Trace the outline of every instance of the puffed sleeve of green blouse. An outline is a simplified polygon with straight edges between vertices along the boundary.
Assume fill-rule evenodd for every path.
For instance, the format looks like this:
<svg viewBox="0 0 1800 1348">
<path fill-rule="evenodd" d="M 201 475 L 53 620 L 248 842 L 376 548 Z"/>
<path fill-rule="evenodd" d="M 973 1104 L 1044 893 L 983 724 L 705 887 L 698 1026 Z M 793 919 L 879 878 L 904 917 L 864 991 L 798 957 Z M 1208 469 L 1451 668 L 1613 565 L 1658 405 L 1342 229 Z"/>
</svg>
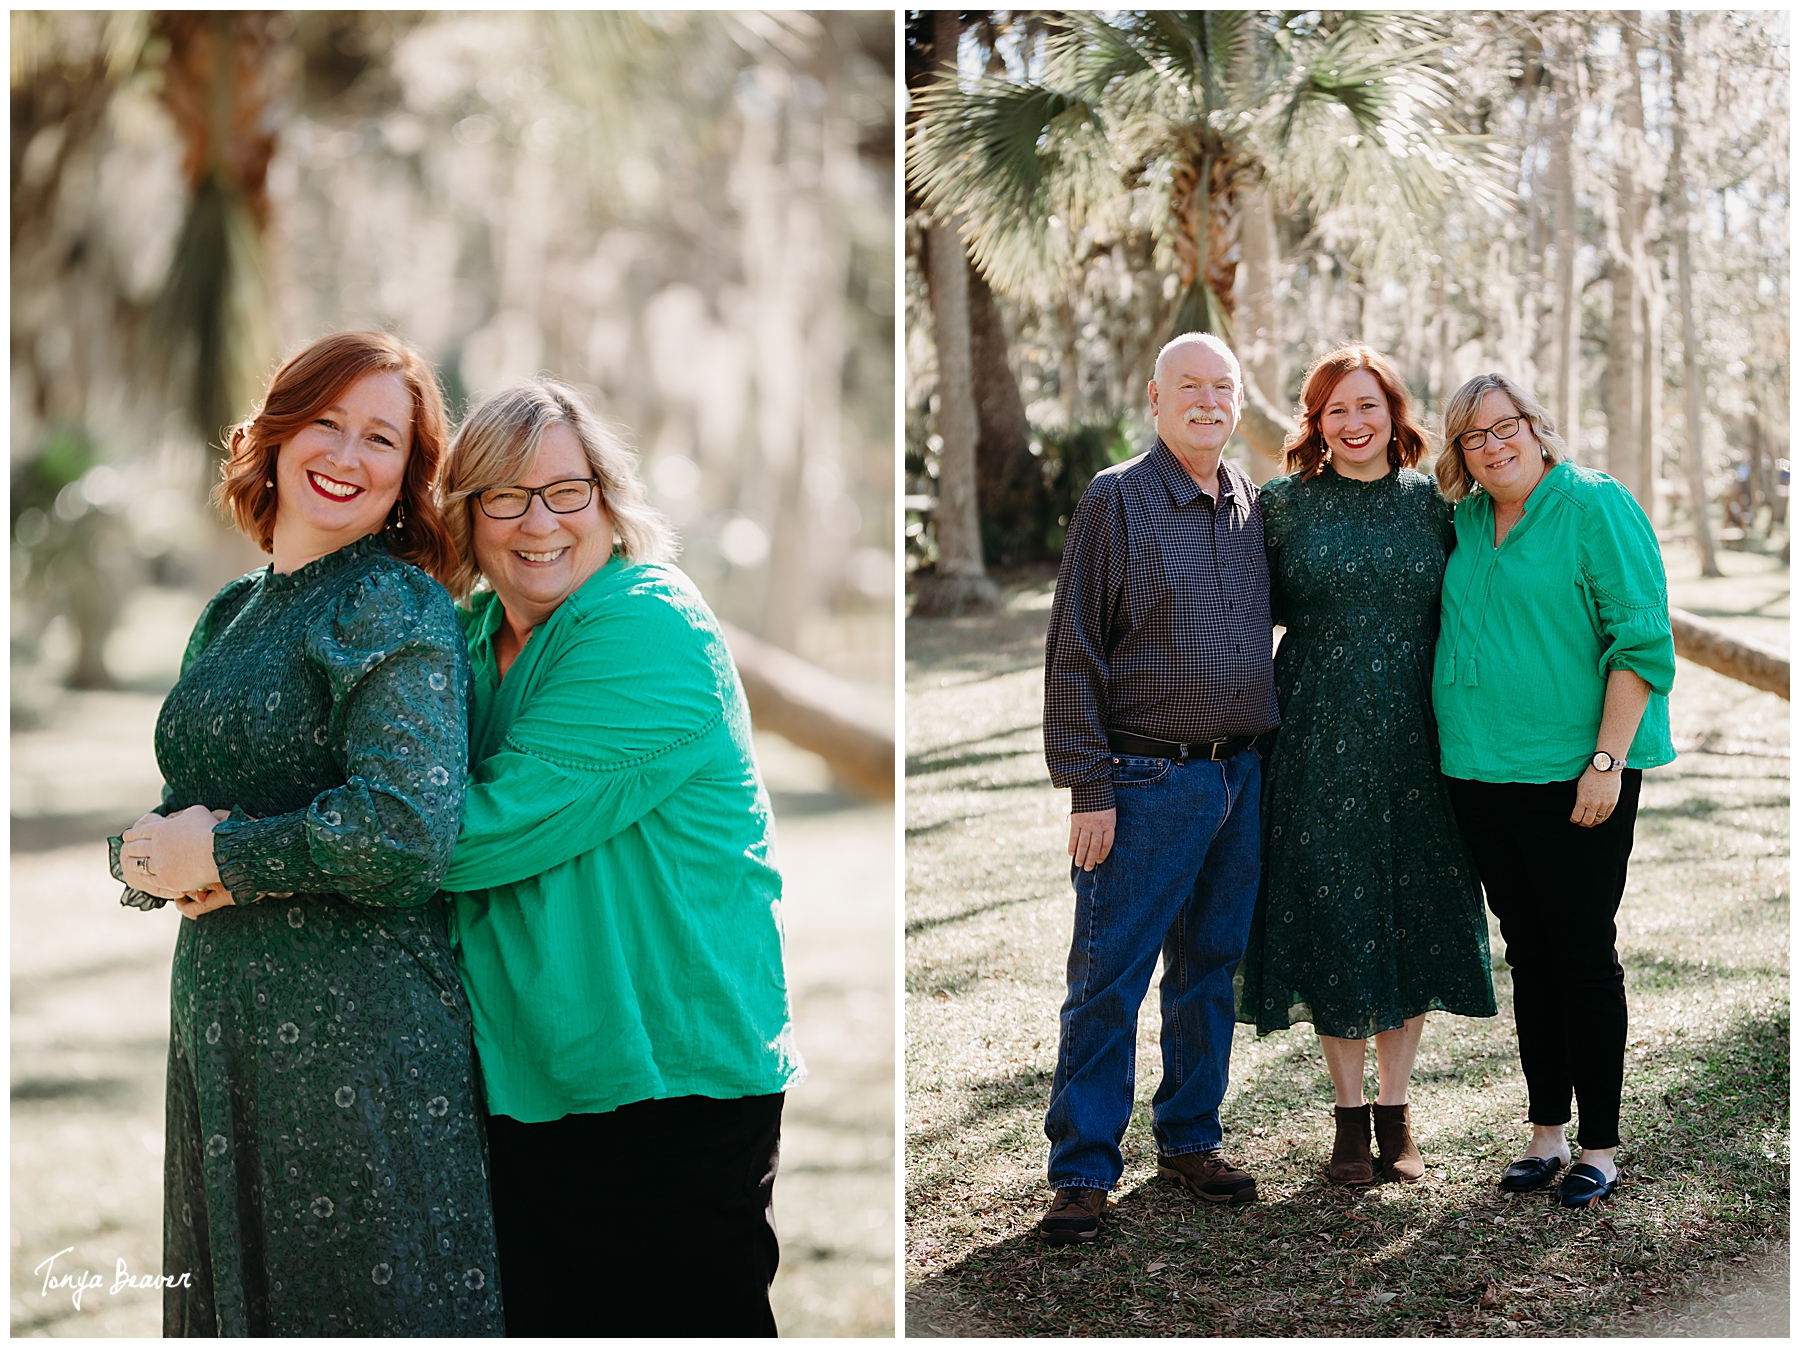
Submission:
<svg viewBox="0 0 1800 1348">
<path fill-rule="evenodd" d="M 1656 694 L 1667 695 L 1673 686 L 1675 663 L 1664 568 L 1654 531 L 1639 505 L 1621 485 L 1608 477 L 1599 483 L 1581 529 L 1579 562 L 1583 583 L 1594 606 L 1604 643 L 1598 669 L 1602 677 L 1616 669 L 1630 670 L 1645 680 Z"/>
<path fill-rule="evenodd" d="M 464 893 L 518 883 L 594 849 L 653 811 L 684 783 L 705 771 L 729 767 L 733 717 L 741 715 L 735 672 L 722 636 L 698 597 L 664 581 L 646 581 L 615 595 L 576 617 L 574 630 L 558 633 L 554 664 L 538 670 L 537 685 L 497 750 L 475 765 L 455 855 L 442 887 Z"/>
<path fill-rule="evenodd" d="M 214 851 L 222 882 L 242 903 L 258 892 L 333 892 L 365 904 L 402 907 L 423 904 L 434 896 L 454 848 L 467 781 L 467 648 L 448 595 L 422 571 L 397 563 L 374 568 L 328 604 L 308 629 L 302 656 L 324 675 L 330 694 L 329 722 L 316 728 L 322 742 L 341 746 L 343 785 L 322 792 L 303 810 L 253 820 L 235 816 L 214 829 Z"/>
<path fill-rule="evenodd" d="M 1274 626 L 1285 626 L 1285 595 L 1281 586 L 1279 565 L 1291 518 L 1290 492 L 1298 482 L 1294 477 L 1272 479 L 1261 487 L 1258 500 L 1263 523 L 1272 622 Z"/>
</svg>

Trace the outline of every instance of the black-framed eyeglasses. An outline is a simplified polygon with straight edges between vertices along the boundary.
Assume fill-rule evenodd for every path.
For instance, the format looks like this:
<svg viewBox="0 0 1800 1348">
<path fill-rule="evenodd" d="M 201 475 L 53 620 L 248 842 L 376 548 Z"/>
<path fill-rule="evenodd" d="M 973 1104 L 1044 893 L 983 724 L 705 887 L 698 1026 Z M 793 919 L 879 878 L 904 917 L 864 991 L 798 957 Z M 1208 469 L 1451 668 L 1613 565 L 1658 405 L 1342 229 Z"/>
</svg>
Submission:
<svg viewBox="0 0 1800 1348">
<path fill-rule="evenodd" d="M 1509 440 L 1514 437 L 1525 419 L 1519 417 L 1509 417 L 1497 422 L 1486 428 L 1469 430 L 1462 433 L 1457 437 L 1457 443 L 1461 449 L 1467 452 L 1473 452 L 1483 447 L 1490 432 L 1501 441 Z"/>
<path fill-rule="evenodd" d="M 561 480 L 533 488 L 515 485 L 490 488 L 476 493 L 476 500 L 483 513 L 492 519 L 512 519 L 521 517 L 528 511 L 532 497 L 540 497 L 550 512 L 557 514 L 571 514 L 586 508 L 592 499 L 597 478 L 578 478 Z"/>
</svg>

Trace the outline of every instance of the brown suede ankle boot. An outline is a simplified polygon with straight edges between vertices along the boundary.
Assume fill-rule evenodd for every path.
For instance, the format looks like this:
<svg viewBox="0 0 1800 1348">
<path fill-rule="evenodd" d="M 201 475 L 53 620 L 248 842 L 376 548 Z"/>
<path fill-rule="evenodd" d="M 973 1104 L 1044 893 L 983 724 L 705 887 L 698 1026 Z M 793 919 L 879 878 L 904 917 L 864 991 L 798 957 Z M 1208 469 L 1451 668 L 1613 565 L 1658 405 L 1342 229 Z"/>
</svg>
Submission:
<svg viewBox="0 0 1800 1348">
<path fill-rule="evenodd" d="M 1349 1185 L 1366 1185 L 1373 1182 L 1375 1173 L 1370 1146 L 1371 1106 L 1366 1103 L 1358 1107 L 1335 1107 L 1336 1134 L 1328 1171 L 1331 1182 Z"/>
<path fill-rule="evenodd" d="M 1410 1105 L 1386 1106 L 1378 1103 L 1373 1106 L 1374 1130 L 1379 1149 L 1381 1172 L 1388 1180 L 1413 1181 L 1423 1177 L 1424 1166 L 1410 1128 Z"/>
</svg>

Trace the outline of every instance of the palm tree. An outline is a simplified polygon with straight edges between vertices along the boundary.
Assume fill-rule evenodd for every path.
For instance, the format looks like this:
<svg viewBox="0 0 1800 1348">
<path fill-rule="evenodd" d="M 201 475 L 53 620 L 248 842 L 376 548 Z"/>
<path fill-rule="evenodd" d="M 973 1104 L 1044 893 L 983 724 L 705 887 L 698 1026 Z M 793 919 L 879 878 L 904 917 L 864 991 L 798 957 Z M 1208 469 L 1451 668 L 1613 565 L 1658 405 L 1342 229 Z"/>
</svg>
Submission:
<svg viewBox="0 0 1800 1348">
<path fill-rule="evenodd" d="M 912 614 L 919 617 L 948 617 L 999 608 L 1000 596 L 985 571 L 977 490 L 976 453 L 980 427 L 974 387 L 969 295 L 970 270 L 965 256 L 964 223 L 951 205 L 932 211 L 928 251 L 928 284 L 939 373 L 939 493 L 933 522 L 939 553 L 932 574 L 919 583 Z M 946 80 L 953 77 L 962 25 L 957 11 L 937 11 L 934 17 L 933 59 Z"/>
<path fill-rule="evenodd" d="M 287 38 L 275 12 L 221 12 L 163 11 L 152 20 L 151 33 L 168 45 L 161 94 L 185 142 L 184 173 L 192 194 L 163 289 L 150 316 L 147 370 L 153 382 L 173 384 L 196 432 L 212 452 L 219 452 L 222 428 L 248 411 L 278 352 L 263 243 L 269 215 L 266 176 L 276 145 L 281 74 L 278 55 Z"/>
<path fill-rule="evenodd" d="M 1025 50 L 1023 78 L 943 79 L 922 95 L 909 158 L 909 177 L 931 209 L 963 214 L 974 262 L 1003 291 L 1043 300 L 1082 231 L 1115 235 L 1146 226 L 1154 237 L 1156 265 L 1178 278 L 1160 332 L 1213 331 L 1233 341 L 1236 217 L 1264 186 L 1272 206 L 1329 226 L 1333 236 L 1356 239 L 1349 260 L 1368 268 L 1394 262 L 1428 236 L 1436 204 L 1452 191 L 1498 203 L 1500 160 L 1455 119 L 1446 22 L 1421 15 L 1155 11 L 1108 18 L 1080 12 L 1046 18 L 1040 48 Z M 1243 434 L 1259 452 L 1274 458 L 1287 421 L 1252 375 Z M 1247 276 L 1252 289 L 1273 279 Z"/>
</svg>

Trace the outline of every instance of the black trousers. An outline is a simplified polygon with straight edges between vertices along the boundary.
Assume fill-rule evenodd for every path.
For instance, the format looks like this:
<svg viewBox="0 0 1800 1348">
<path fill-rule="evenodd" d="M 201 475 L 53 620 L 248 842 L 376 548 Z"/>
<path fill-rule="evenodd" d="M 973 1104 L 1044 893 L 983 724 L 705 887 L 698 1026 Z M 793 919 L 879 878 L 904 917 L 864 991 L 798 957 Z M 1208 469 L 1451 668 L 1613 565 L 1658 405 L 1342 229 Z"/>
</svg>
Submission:
<svg viewBox="0 0 1800 1348">
<path fill-rule="evenodd" d="M 633 1103 L 604 1114 L 573 1114 L 548 1123 L 527 1123 L 496 1114 L 488 1122 L 493 1199 L 506 1327 L 509 1336 L 592 1337 L 646 1336 L 773 1337 L 777 1333 L 767 1293 L 780 1258 L 772 1212 L 783 1094 L 725 1100 L 693 1096 Z"/>
<path fill-rule="evenodd" d="M 1616 1147 L 1628 1022 L 1623 973 L 1617 957 L 1614 921 L 1624 890 L 1642 778 L 1641 770 L 1625 769 L 1616 808 L 1604 823 L 1588 830 L 1570 822 L 1577 782 L 1499 784 L 1450 779 L 1448 785 L 1455 814 L 1505 941 L 1505 957 L 1513 972 L 1515 1019 L 1521 1066 L 1528 1085 L 1531 1123 L 1545 1126 L 1569 1122 L 1572 1093 L 1580 1111 L 1578 1142 L 1583 1149 Z"/>
</svg>

